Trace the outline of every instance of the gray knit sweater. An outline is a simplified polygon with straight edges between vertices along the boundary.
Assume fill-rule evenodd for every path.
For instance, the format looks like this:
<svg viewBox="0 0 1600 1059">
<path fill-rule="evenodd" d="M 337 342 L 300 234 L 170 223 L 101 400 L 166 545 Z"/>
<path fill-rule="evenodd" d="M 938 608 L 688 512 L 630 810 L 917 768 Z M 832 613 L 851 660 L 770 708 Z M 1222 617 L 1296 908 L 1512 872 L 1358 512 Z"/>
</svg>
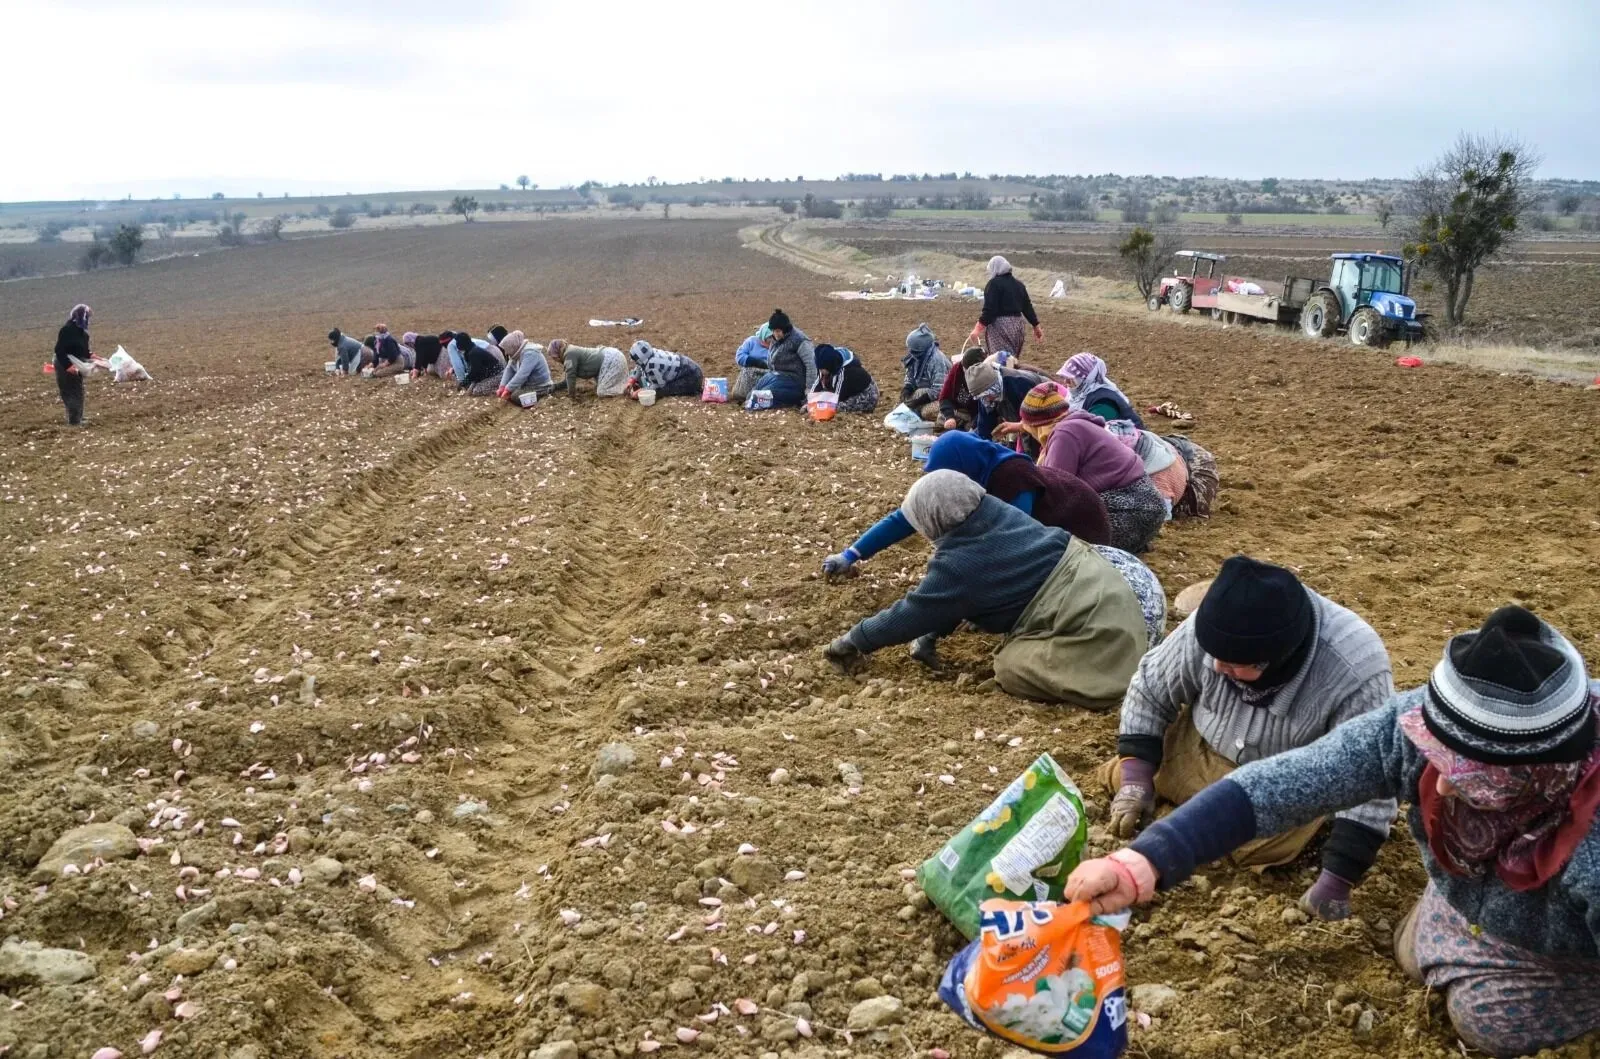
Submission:
<svg viewBox="0 0 1600 1059">
<path fill-rule="evenodd" d="M 1316 638 L 1300 671 L 1262 708 L 1244 700 L 1239 684 L 1218 673 L 1195 637 L 1193 616 L 1184 621 L 1162 644 L 1144 656 L 1124 698 L 1119 733 L 1119 754 L 1160 762 L 1160 740 L 1186 703 L 1200 735 L 1212 749 L 1238 765 L 1304 746 L 1349 720 L 1383 706 L 1393 694 L 1391 667 L 1379 635 L 1355 613 L 1307 589 L 1313 608 Z M 1393 798 L 1384 798 L 1339 814 L 1385 836 L 1397 812 Z"/>
<path fill-rule="evenodd" d="M 1246 765 L 1148 829 L 1131 846 L 1154 863 L 1162 890 L 1183 882 L 1197 865 L 1214 860 L 1254 837 L 1280 833 L 1335 810 L 1375 799 L 1402 798 L 1412 802 L 1407 818 L 1425 868 L 1441 895 L 1470 922 L 1498 939 L 1544 955 L 1600 958 L 1600 824 L 1594 825 L 1559 874 L 1537 891 L 1517 892 L 1505 885 L 1492 870 L 1479 878 L 1451 875 L 1436 861 L 1429 848 L 1415 794 L 1427 760 L 1398 727 L 1398 716 L 1421 705 L 1426 686 L 1397 695 L 1383 708 L 1351 720 L 1309 746 Z M 1591 692 L 1600 695 L 1600 680 L 1591 680 Z"/>
</svg>

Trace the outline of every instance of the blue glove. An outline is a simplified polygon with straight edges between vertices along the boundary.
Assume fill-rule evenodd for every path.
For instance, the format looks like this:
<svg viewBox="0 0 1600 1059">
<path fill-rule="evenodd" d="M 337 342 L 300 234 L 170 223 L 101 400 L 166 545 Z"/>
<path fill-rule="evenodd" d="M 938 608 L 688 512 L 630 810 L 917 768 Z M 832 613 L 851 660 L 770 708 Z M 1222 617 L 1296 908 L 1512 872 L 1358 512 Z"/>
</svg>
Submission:
<svg viewBox="0 0 1600 1059">
<path fill-rule="evenodd" d="M 851 546 L 840 553 L 827 556 L 823 563 L 823 571 L 826 576 L 833 577 L 843 575 L 860 559 L 859 554 Z"/>
</svg>

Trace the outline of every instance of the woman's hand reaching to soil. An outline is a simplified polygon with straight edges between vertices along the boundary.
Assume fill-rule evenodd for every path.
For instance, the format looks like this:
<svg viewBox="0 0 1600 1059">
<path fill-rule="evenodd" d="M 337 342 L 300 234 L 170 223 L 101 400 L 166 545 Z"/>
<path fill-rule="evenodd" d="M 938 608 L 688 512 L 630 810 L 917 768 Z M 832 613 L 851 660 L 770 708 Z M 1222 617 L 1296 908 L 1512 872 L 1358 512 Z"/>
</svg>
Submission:
<svg viewBox="0 0 1600 1059">
<path fill-rule="evenodd" d="M 861 651 L 846 637 L 839 637 L 830 643 L 823 651 L 824 657 L 838 672 L 848 675 L 860 664 L 864 657 Z"/>
<path fill-rule="evenodd" d="M 1069 901 L 1086 900 L 1090 902 L 1092 910 L 1097 915 L 1121 912 L 1135 904 L 1148 902 L 1154 895 L 1157 879 L 1155 869 L 1143 855 L 1125 848 L 1107 856 L 1082 862 L 1069 876 L 1063 894 Z"/>
</svg>

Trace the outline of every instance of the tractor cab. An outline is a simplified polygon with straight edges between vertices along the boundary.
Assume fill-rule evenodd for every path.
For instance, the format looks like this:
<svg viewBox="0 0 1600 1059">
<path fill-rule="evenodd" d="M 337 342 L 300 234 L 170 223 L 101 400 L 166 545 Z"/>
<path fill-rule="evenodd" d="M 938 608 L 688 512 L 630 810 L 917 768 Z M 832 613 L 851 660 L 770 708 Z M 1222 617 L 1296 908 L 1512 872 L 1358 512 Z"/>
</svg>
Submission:
<svg viewBox="0 0 1600 1059">
<path fill-rule="evenodd" d="M 1360 252 L 1332 254 L 1332 273 L 1327 285 L 1310 299 L 1302 315 L 1303 330 L 1309 335 L 1326 337 L 1342 329 L 1347 330 L 1353 344 L 1380 346 L 1397 337 L 1411 341 L 1422 333 L 1422 327 L 1414 300 L 1406 295 L 1406 272 L 1401 258 L 1381 254 Z"/>
<path fill-rule="evenodd" d="M 1218 265 L 1226 261 L 1225 255 L 1193 250 L 1180 250 L 1175 253 L 1173 273 L 1160 279 L 1158 288 L 1151 292 L 1147 307 L 1154 310 L 1165 304 L 1175 312 L 1186 313 L 1192 308 L 1209 309 L 1215 313 L 1217 291 L 1221 284 Z"/>
</svg>

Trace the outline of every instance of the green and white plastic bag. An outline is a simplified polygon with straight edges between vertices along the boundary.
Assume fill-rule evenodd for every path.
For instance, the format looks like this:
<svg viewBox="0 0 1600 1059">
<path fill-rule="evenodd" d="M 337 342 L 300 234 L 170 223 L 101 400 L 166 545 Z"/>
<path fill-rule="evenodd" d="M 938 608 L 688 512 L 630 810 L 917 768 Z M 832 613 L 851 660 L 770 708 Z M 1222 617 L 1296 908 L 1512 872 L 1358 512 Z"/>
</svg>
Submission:
<svg viewBox="0 0 1600 1059">
<path fill-rule="evenodd" d="M 1047 753 L 1039 757 L 984 810 L 919 869 L 918 882 L 931 901 L 969 939 L 978 936 L 980 903 L 993 897 L 1037 901 L 1062 901 L 1064 883 L 1083 855 L 1087 832 L 1082 795 L 1071 779 Z"/>
</svg>

